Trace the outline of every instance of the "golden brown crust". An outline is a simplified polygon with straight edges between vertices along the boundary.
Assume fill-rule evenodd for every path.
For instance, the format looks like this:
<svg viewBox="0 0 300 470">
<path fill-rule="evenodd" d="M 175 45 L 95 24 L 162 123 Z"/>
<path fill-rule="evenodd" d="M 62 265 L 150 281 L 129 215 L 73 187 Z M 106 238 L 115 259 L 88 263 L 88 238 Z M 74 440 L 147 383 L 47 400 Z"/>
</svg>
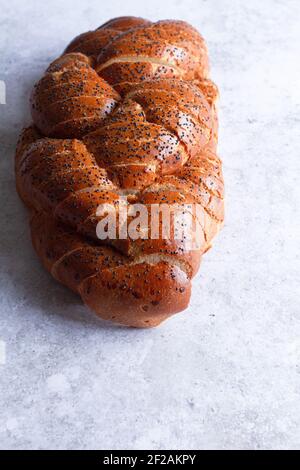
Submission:
<svg viewBox="0 0 300 470">
<path fill-rule="evenodd" d="M 121 33 L 117 30 L 109 29 L 99 29 L 97 30 L 91 31 L 81 34 L 72 40 L 71 42 L 65 50 L 65 54 L 70 53 L 80 53 L 84 54 L 89 57 L 96 59 L 102 49 L 113 39 Z"/>
<path fill-rule="evenodd" d="M 31 220 L 31 228 L 33 244 L 45 267 L 55 278 L 76 292 L 80 293 L 85 303 L 104 319 L 112 320 L 125 325 L 139 327 L 154 327 L 169 316 L 186 308 L 190 297 L 190 281 L 186 273 L 174 264 L 163 260 L 156 262 L 135 262 L 120 254 L 115 250 L 106 246 L 98 246 L 90 243 L 59 222 L 56 222 L 44 212 L 34 214 Z"/>
<path fill-rule="evenodd" d="M 204 40 L 194 28 L 182 21 L 163 21 L 156 23 L 133 17 L 121 17 L 109 21 L 96 30 L 81 34 L 71 42 L 62 56 L 52 62 L 33 90 L 31 104 L 34 125 L 24 130 L 17 146 L 15 167 L 17 189 L 22 199 L 31 211 L 31 228 L 33 245 L 47 270 L 60 282 L 81 295 L 84 302 L 103 318 L 127 325 L 139 327 L 154 327 L 171 315 L 186 308 L 190 299 L 191 280 L 199 268 L 201 257 L 211 245 L 211 241 L 223 224 L 224 214 L 223 199 L 224 195 L 221 163 L 216 154 L 218 127 L 216 108 L 218 89 L 208 77 L 208 58 Z M 177 207 L 171 218 L 171 231 L 175 230 L 176 212 L 197 202 L 199 211 L 192 215 L 192 223 L 200 222 L 197 248 L 191 248 L 183 237 L 165 239 L 160 231 L 158 238 L 117 239 L 109 237 L 102 241 L 97 238 L 96 226 L 107 213 L 99 215 L 96 210 L 102 204 L 115 209 L 118 221 L 120 216 L 120 195 L 128 194 L 128 208 L 133 203 L 143 204 L 149 211 L 148 227 L 141 229 L 151 231 L 152 214 L 150 208 L 157 203 Z M 127 224 L 133 222 L 133 215 L 128 215 Z"/>
<path fill-rule="evenodd" d="M 121 32 L 138 27 L 149 25 L 151 24 L 151 22 L 147 20 L 140 17 L 126 16 L 122 16 L 124 17 L 120 17 L 114 18 L 108 21 L 99 27 L 98 29 L 102 30 L 103 29 L 111 29 L 121 31 Z"/>
<path fill-rule="evenodd" d="M 31 108 L 33 121 L 39 130 L 46 136 L 54 136 L 58 138 L 79 137 L 99 127 L 105 118 L 112 110 L 120 99 L 118 93 L 96 74 L 84 55 L 71 53 L 64 56 L 52 63 L 42 78 L 34 87 L 31 98 Z"/>
<path fill-rule="evenodd" d="M 151 22 L 141 18 L 125 16 L 124 17 L 116 18 L 109 21 L 98 28 L 98 29 L 81 34 L 74 38 L 65 50 L 65 54 L 73 52 L 79 52 L 95 60 L 105 46 L 123 32 L 138 27 L 150 25 Z"/>
<path fill-rule="evenodd" d="M 183 21 L 166 20 L 128 30 L 112 39 L 104 49 L 98 54 L 96 69 L 101 76 L 114 86 L 124 80 L 123 75 L 132 83 L 153 78 L 174 76 L 186 80 L 207 78 L 208 72 L 208 62 L 207 49 L 204 41 L 200 34 L 192 27 Z"/>
</svg>

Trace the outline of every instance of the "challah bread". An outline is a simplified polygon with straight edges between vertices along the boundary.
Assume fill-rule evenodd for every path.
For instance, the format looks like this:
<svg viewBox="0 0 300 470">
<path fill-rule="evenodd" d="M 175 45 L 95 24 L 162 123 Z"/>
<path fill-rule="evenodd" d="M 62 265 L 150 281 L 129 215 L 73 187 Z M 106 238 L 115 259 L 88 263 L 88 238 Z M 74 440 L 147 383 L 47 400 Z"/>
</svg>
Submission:
<svg viewBox="0 0 300 470">
<path fill-rule="evenodd" d="M 109 21 L 96 30 L 81 34 L 72 41 L 63 55 L 54 61 L 34 87 L 31 97 L 33 125 L 23 130 L 16 151 L 16 185 L 20 196 L 31 212 L 31 229 L 33 245 L 47 270 L 59 281 L 80 295 L 85 303 L 101 317 L 125 325 L 139 327 L 156 326 L 171 315 L 185 309 L 190 299 L 191 280 L 198 270 L 203 253 L 209 249 L 212 240 L 222 225 L 224 217 L 222 166 L 216 153 L 218 126 L 216 108 L 218 89 L 208 77 L 207 50 L 203 39 L 194 28 L 182 21 L 161 21 L 157 23 L 134 17 L 121 17 Z M 139 237 L 121 236 L 122 225 L 118 225 L 117 232 L 101 240 L 96 229 L 113 210 L 119 223 L 122 215 L 122 200 L 126 197 L 128 211 L 124 225 L 135 221 L 131 211 L 136 203 L 150 210 L 146 227 L 138 228 Z M 183 209 L 191 216 L 191 223 L 200 225 L 196 247 L 187 244 L 185 236 L 174 237 L 176 214 Z M 163 236 L 163 221 L 158 218 L 159 234 L 151 237 L 154 218 L 150 207 L 164 205 L 176 209 L 170 220 L 172 236 Z M 196 214 L 189 208 L 197 204 Z"/>
</svg>

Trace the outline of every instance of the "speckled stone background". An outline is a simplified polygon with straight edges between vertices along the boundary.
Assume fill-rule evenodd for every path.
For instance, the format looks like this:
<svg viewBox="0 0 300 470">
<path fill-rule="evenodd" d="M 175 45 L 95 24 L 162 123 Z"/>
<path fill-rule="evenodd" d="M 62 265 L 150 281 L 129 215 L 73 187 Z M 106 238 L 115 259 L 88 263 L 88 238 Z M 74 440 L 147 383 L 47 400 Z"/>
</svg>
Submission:
<svg viewBox="0 0 300 470">
<path fill-rule="evenodd" d="M 5 80 L 7 105 L 0 104 L 1 181 L 0 262 L 0 445 L 1 449 L 275 449 L 300 448 L 300 391 L 299 186 L 300 162 L 299 133 L 299 42 L 299 0 L 283 0 L 221 0 L 84 1 L 0 0 L 0 80 Z M 55 282 L 42 268 L 30 245 L 26 212 L 14 190 L 13 156 L 17 136 L 22 126 L 29 122 L 28 97 L 30 89 L 50 61 L 58 55 L 74 35 L 97 26 L 111 17 L 126 14 L 141 15 L 154 20 L 168 17 L 184 19 L 197 26 L 208 41 L 213 76 L 220 88 L 220 153 L 223 159 L 227 193 L 225 228 L 204 260 L 201 271 L 195 280 L 192 300 L 188 310 L 155 330 L 138 330 L 115 327 L 98 320 L 81 305 L 77 297 Z"/>
</svg>

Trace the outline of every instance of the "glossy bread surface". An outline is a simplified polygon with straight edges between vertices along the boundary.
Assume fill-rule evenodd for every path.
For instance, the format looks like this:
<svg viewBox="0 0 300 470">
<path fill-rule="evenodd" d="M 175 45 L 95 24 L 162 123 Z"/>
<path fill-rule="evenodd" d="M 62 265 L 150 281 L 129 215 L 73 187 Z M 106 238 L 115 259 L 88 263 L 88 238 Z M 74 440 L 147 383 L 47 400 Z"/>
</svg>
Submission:
<svg viewBox="0 0 300 470">
<path fill-rule="evenodd" d="M 16 183 L 20 196 L 31 212 L 31 228 L 33 244 L 46 269 L 60 282 L 79 294 L 87 305 L 102 318 L 126 325 L 140 327 L 156 326 L 171 315 L 185 309 L 189 302 L 192 278 L 199 268 L 201 258 L 224 221 L 222 164 L 216 153 L 218 125 L 216 109 L 217 87 L 208 77 L 208 56 L 204 40 L 194 28 L 182 21 L 168 20 L 155 23 L 139 18 L 123 17 L 111 20 L 95 30 L 78 35 L 66 49 L 64 54 L 52 63 L 34 87 L 31 97 L 32 126 L 23 130 L 16 150 Z M 184 239 L 165 239 L 160 235 L 158 239 L 109 239 L 101 242 L 96 235 L 96 227 L 103 216 L 96 213 L 100 204 L 109 204 L 119 213 L 120 196 L 127 194 L 129 204 L 140 203 L 149 207 L 153 204 L 198 204 L 200 210 L 197 216 L 201 223 L 200 246 L 196 249 L 188 249 Z"/>
</svg>

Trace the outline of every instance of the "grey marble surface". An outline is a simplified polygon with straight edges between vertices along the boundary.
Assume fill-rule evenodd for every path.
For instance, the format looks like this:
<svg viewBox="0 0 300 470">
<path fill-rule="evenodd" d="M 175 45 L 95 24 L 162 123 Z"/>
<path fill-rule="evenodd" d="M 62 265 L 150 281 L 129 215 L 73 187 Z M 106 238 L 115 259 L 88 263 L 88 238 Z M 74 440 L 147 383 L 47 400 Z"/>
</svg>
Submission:
<svg viewBox="0 0 300 470">
<path fill-rule="evenodd" d="M 300 448 L 300 411 L 299 196 L 300 149 L 299 144 L 299 0 L 216 1 L 182 0 L 120 1 L 33 1 L 0 0 L 0 79 L 6 82 L 7 104 L 0 104 L 1 181 L 0 244 L 0 448 L 11 449 L 167 449 L 275 449 Z M 225 227 L 203 262 L 201 270 L 194 283 L 194 291 L 189 309 L 154 330 L 137 330 L 114 327 L 97 319 L 82 306 L 77 297 L 55 282 L 41 267 L 30 245 L 26 213 L 14 190 L 13 155 L 19 129 L 29 121 L 28 102 L 29 90 L 48 62 L 57 56 L 75 34 L 97 26 L 111 17 L 123 14 L 140 15 L 154 20 L 168 17 L 184 19 L 197 26 L 208 41 L 212 66 L 212 76 L 220 87 L 220 153 L 223 159 L 227 194 Z"/>
</svg>

